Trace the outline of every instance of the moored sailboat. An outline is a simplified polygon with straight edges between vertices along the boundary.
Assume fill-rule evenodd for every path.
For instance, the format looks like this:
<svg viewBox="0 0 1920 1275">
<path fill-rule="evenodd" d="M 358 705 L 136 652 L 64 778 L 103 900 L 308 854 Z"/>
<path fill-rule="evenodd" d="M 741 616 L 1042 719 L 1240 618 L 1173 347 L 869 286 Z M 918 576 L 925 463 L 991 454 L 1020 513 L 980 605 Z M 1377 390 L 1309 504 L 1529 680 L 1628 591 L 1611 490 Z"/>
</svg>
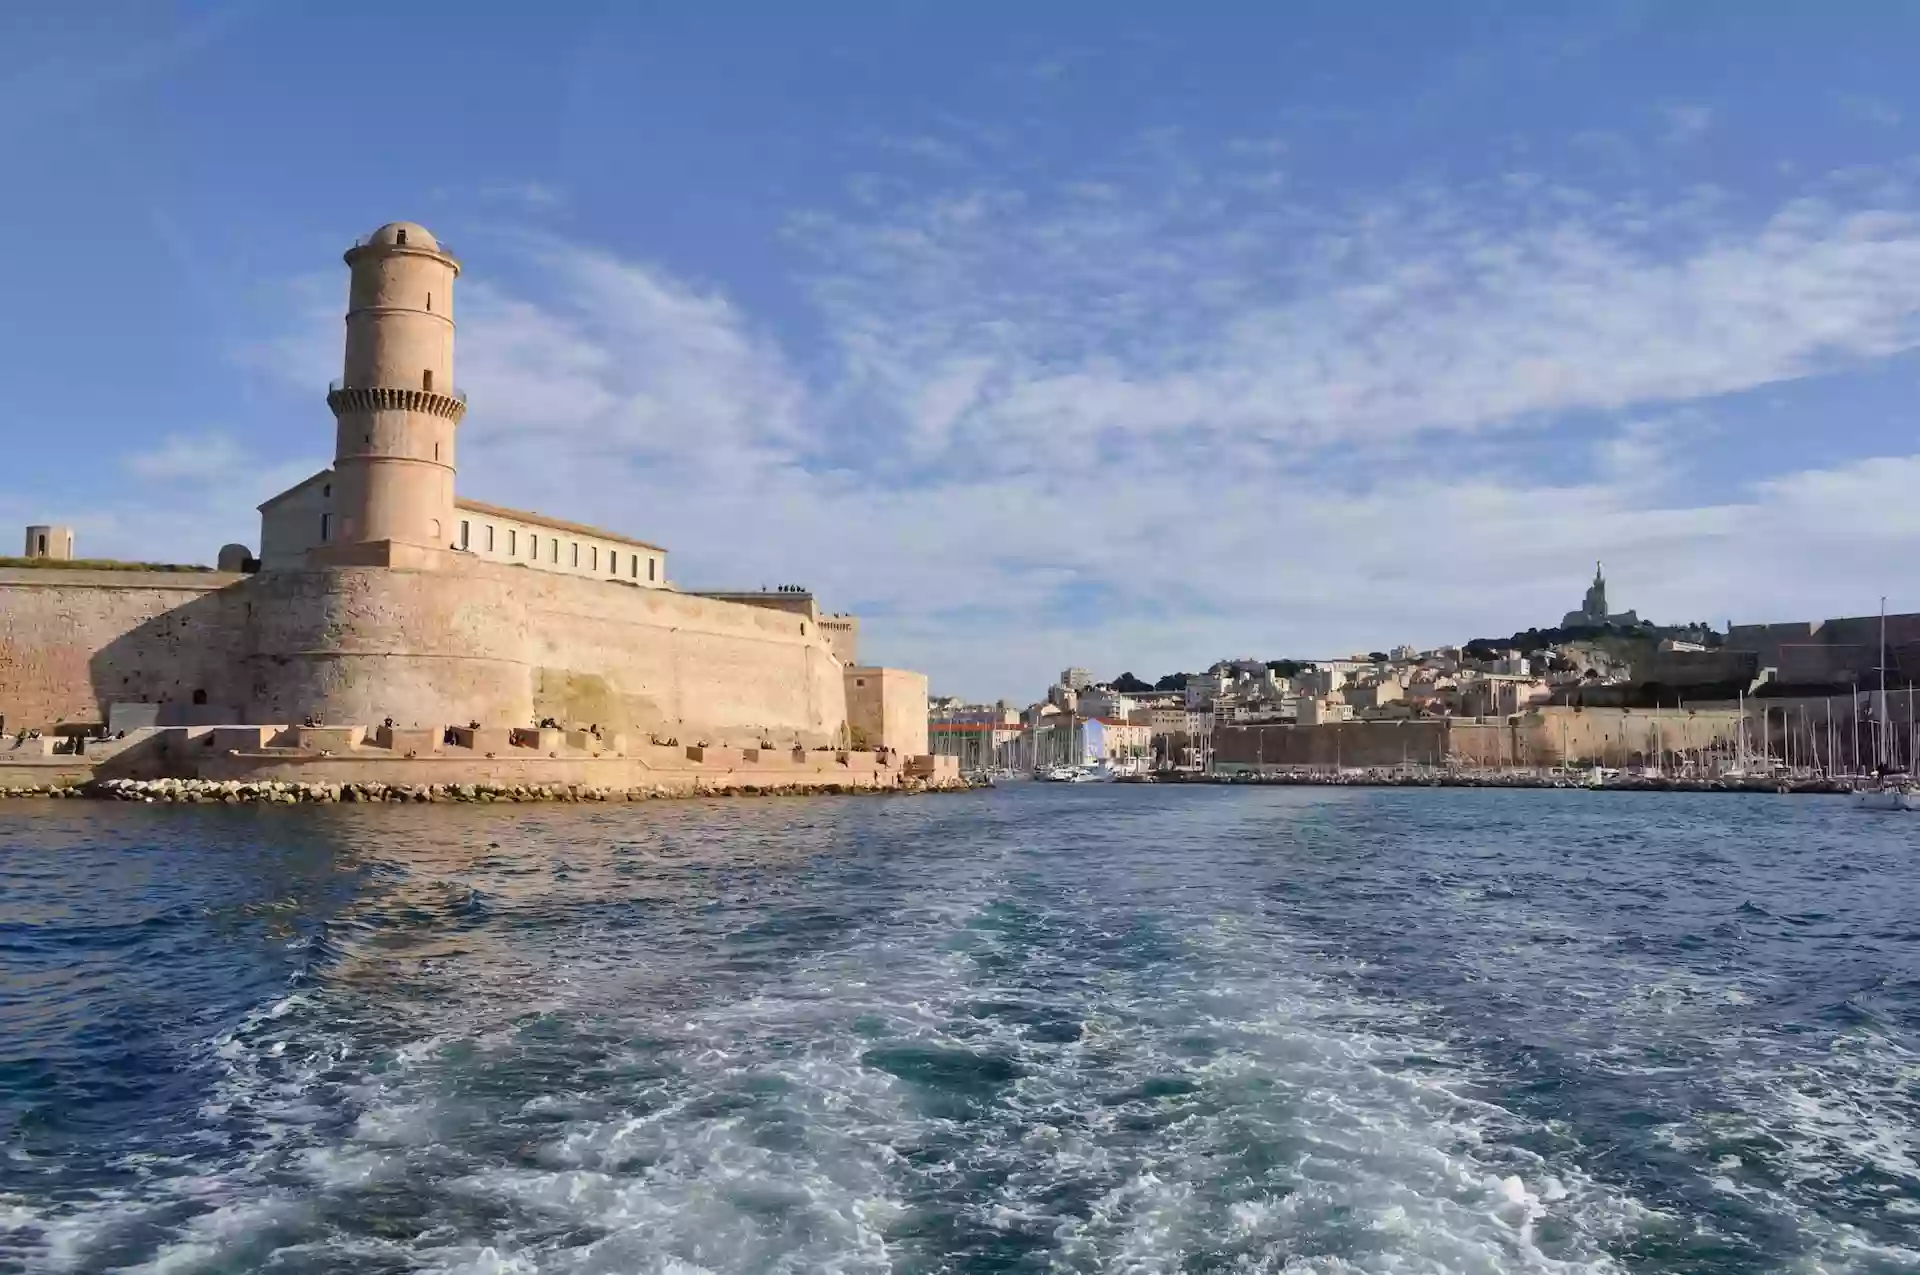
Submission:
<svg viewBox="0 0 1920 1275">
<path fill-rule="evenodd" d="M 1854 793 L 1856 805 L 1863 809 L 1886 811 L 1920 811 L 1920 793 L 1909 774 L 1898 762 L 1888 734 L 1888 704 L 1886 690 L 1886 608 L 1884 596 L 1881 601 L 1879 684 L 1874 724 L 1875 775 L 1872 784 Z"/>
</svg>

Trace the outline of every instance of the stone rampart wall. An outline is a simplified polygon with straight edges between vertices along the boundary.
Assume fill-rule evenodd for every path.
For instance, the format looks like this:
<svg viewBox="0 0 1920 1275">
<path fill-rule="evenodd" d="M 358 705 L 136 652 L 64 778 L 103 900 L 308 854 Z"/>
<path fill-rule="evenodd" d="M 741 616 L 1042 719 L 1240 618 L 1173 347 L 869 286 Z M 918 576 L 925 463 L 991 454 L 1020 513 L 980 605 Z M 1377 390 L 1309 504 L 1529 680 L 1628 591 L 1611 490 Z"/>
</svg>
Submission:
<svg viewBox="0 0 1920 1275">
<path fill-rule="evenodd" d="M 1658 750 L 1669 753 L 1727 746 L 1737 737 L 1739 712 L 1712 710 L 1653 710 L 1549 707 L 1507 719 L 1418 719 L 1406 721 L 1332 723 L 1318 726 L 1276 725 L 1220 726 L 1213 735 L 1215 764 L 1260 769 L 1304 767 L 1384 768 L 1402 764 L 1532 768 L 1572 764 L 1624 765 L 1652 759 Z"/>
<path fill-rule="evenodd" d="M 1346 767 L 1372 768 L 1411 764 L 1438 765 L 1446 760 L 1448 723 L 1442 719 L 1422 719 L 1406 721 L 1329 723 L 1309 726 L 1286 724 L 1220 725 L 1214 731 L 1213 750 L 1215 764 L 1269 769 L 1306 767 L 1321 768 Z"/>
<path fill-rule="evenodd" d="M 239 635 L 226 599 L 247 577 L 227 574 L 0 568 L 0 711 L 9 730 L 64 722 L 105 722 L 105 704 L 113 699 L 192 704 L 198 691 L 209 704 L 233 702 Z"/>
<path fill-rule="evenodd" d="M 1521 765 L 1557 765 L 1563 761 L 1618 766 L 1652 758 L 1656 753 L 1714 749 L 1737 739 L 1739 713 L 1705 709 L 1576 708 L 1555 706 L 1522 715 L 1513 723 L 1511 746 L 1519 751 Z M 1462 753 L 1462 743 L 1456 742 L 1455 753 Z"/>
<path fill-rule="evenodd" d="M 102 720 L 110 702 L 144 700 L 170 705 L 231 705 L 230 721 L 297 721 L 310 714 L 330 722 L 434 727 L 454 724 L 523 725 L 541 717 L 714 743 L 835 743 L 846 719 L 841 670 L 817 625 L 789 614 L 612 582 L 471 561 L 449 570 L 342 568 L 268 572 L 252 577 L 35 570 L 0 573 L 0 711 L 12 725 L 46 725 L 58 720 Z"/>
<path fill-rule="evenodd" d="M 1838 618 L 1809 622 L 1730 626 L 1726 648 L 1755 652 L 1759 666 L 1776 668 L 1779 680 L 1792 684 L 1845 684 L 1851 681 L 1864 683 L 1877 677 L 1882 626 L 1878 615 Z M 1903 682 L 1909 677 L 1920 677 L 1920 614 L 1905 613 L 1884 617 L 1890 672 Z"/>
</svg>

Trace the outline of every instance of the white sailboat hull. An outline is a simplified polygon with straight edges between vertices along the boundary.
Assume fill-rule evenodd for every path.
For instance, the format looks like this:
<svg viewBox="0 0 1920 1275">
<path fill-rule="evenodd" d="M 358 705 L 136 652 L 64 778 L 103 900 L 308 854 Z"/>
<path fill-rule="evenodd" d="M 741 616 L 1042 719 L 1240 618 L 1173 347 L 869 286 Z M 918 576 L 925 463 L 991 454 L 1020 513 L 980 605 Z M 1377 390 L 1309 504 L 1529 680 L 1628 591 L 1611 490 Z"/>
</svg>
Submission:
<svg viewBox="0 0 1920 1275">
<path fill-rule="evenodd" d="M 1877 789 L 1854 793 L 1855 804 L 1859 809 L 1879 811 L 1920 811 L 1920 792 L 1890 789 Z"/>
</svg>

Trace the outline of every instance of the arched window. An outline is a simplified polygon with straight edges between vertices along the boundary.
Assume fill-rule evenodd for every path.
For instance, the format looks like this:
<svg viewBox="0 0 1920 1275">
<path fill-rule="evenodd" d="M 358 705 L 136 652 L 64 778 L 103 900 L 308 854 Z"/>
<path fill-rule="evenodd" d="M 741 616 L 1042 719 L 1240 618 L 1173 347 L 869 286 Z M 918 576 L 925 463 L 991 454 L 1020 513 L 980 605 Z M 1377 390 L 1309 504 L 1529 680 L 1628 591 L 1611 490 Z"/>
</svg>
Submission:
<svg viewBox="0 0 1920 1275">
<path fill-rule="evenodd" d="M 407 243 L 407 231 L 404 229 L 398 229 L 396 233 L 395 241 L 397 246 L 405 246 Z"/>
<path fill-rule="evenodd" d="M 203 689 L 195 689 L 192 694 L 191 700 L 194 705 L 206 705 L 208 702 L 207 692 Z"/>
</svg>

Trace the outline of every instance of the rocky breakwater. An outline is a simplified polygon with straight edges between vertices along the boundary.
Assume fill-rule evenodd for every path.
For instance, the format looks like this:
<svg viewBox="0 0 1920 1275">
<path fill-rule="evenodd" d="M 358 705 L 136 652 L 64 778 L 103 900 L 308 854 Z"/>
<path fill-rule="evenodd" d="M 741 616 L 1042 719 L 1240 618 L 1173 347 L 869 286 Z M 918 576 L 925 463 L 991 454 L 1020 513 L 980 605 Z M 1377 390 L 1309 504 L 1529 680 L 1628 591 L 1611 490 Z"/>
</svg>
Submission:
<svg viewBox="0 0 1920 1275">
<path fill-rule="evenodd" d="M 886 787 L 834 784 L 808 786 L 704 783 L 675 787 L 661 786 L 610 787 L 573 784 L 407 784 L 169 779 L 114 779 L 0 788 L 0 798 L 88 798 L 159 804 L 367 804 L 371 803 L 470 804 L 561 802 L 623 803 L 694 797 L 751 797 L 839 795 L 904 795 L 968 789 L 966 781 L 944 782 L 908 777 Z"/>
</svg>

